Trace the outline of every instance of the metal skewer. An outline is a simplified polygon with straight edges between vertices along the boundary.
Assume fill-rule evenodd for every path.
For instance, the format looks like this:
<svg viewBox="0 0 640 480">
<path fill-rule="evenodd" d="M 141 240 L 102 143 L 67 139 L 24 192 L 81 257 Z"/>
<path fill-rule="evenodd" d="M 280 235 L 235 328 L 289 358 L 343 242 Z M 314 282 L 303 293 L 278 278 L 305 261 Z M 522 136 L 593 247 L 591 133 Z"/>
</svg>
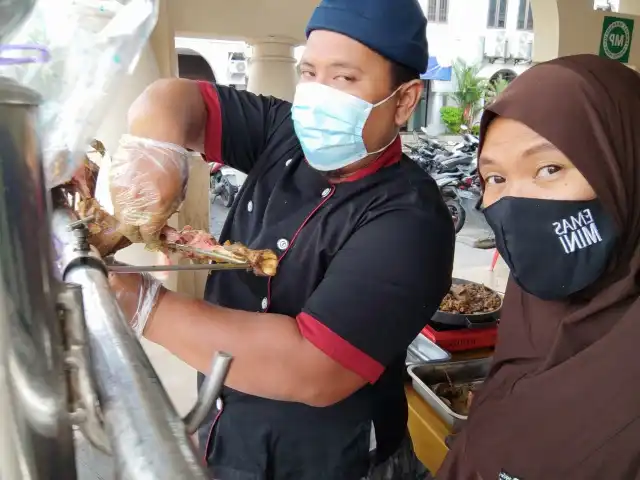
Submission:
<svg viewBox="0 0 640 480">
<path fill-rule="evenodd" d="M 72 222 L 68 225 L 68 230 L 72 231 L 78 227 L 83 225 L 87 225 L 95 220 L 95 215 L 91 215 L 76 221 Z"/>
<path fill-rule="evenodd" d="M 132 266 L 134 265 L 108 265 L 107 268 L 110 273 L 131 273 L 154 272 L 183 271 L 201 271 L 205 270 L 212 271 L 235 270 L 250 270 L 251 266 L 248 264 L 217 264 L 212 264 L 177 265 Z"/>
</svg>

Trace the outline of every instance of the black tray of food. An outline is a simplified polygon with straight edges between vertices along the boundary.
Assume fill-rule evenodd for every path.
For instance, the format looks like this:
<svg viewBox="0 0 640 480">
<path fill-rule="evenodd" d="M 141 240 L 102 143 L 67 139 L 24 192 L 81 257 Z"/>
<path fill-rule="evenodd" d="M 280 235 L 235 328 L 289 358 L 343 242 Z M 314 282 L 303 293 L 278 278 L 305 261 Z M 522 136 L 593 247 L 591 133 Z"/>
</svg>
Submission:
<svg viewBox="0 0 640 480">
<path fill-rule="evenodd" d="M 452 287 L 441 303 L 440 308 L 431 319 L 432 323 L 458 327 L 475 328 L 484 328 L 495 325 L 499 319 L 502 306 L 502 298 L 498 293 L 482 284 L 462 279 L 452 278 Z"/>
</svg>

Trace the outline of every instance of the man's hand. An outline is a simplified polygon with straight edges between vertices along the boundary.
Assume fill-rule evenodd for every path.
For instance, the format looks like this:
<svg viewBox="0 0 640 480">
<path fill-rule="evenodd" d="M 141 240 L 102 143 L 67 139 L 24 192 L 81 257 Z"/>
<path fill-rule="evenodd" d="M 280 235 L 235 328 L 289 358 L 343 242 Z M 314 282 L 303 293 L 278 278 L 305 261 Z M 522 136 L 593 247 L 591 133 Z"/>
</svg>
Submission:
<svg viewBox="0 0 640 480">
<path fill-rule="evenodd" d="M 152 315 L 165 290 L 160 281 L 148 273 L 119 273 L 109 275 L 109 282 L 118 303 L 126 319 L 140 338 L 143 335 L 144 329 Z"/>
<path fill-rule="evenodd" d="M 177 145 L 124 134 L 121 140 L 119 147 L 112 159 L 109 177 L 110 190 L 116 218 L 121 224 L 120 231 L 133 242 L 155 243 L 169 217 L 175 213 L 185 197 L 189 170 L 187 150 Z"/>
</svg>

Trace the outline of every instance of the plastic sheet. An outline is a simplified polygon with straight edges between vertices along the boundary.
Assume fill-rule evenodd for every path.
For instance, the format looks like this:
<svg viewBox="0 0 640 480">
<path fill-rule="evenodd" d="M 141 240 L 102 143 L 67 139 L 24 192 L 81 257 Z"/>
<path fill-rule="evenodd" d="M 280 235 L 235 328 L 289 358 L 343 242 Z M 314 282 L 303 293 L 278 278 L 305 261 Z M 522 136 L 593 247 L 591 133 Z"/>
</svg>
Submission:
<svg viewBox="0 0 640 480">
<path fill-rule="evenodd" d="M 117 150 L 111 160 L 109 171 L 109 187 L 115 216 L 121 224 L 121 232 L 133 242 L 145 242 L 149 247 L 154 245 L 170 216 L 176 212 L 185 197 L 189 171 L 189 152 L 181 146 L 125 134 L 121 139 Z"/>
<path fill-rule="evenodd" d="M 39 114 L 39 124 L 44 156 L 44 168 L 47 186 L 52 188 L 68 181 L 81 164 L 87 145 L 101 123 L 108 107 L 109 96 L 119 81 L 133 70 L 157 20 L 158 0 L 39 0 L 29 18 L 4 42 L 12 46 L 46 49 L 51 58 L 45 63 L 12 61 L 6 59 L 21 59 L 20 48 L 3 50 L 4 65 L 0 69 L 0 75 L 11 77 L 40 93 L 43 99 Z"/>
<path fill-rule="evenodd" d="M 150 273 L 143 273 L 109 274 L 109 281 L 110 285 L 118 303 L 137 336 L 140 339 L 143 335 L 145 327 L 158 301 L 162 287 L 161 281 L 155 278 Z"/>
</svg>

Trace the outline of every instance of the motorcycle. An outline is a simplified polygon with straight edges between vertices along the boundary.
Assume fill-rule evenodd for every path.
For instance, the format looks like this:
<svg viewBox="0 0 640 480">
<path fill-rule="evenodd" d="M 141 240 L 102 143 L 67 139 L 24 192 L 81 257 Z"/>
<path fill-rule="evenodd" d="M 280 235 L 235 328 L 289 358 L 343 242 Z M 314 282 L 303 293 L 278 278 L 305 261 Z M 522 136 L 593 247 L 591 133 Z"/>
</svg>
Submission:
<svg viewBox="0 0 640 480">
<path fill-rule="evenodd" d="M 210 184 L 211 202 L 215 201 L 217 197 L 221 198 L 224 206 L 228 208 L 232 206 L 239 189 L 237 183 L 236 175 L 228 172 L 223 172 L 224 165 L 212 162 L 210 172 Z"/>
<path fill-rule="evenodd" d="M 474 168 L 474 164 L 476 163 L 476 159 L 475 155 L 466 153 L 459 153 L 438 162 L 433 173 L 446 173 L 448 172 L 455 173 L 459 171 L 466 173 Z"/>
<path fill-rule="evenodd" d="M 470 170 L 459 169 L 456 171 L 451 171 L 433 175 L 437 185 L 446 204 L 450 211 L 456 234 L 462 229 L 466 221 L 468 210 L 472 214 L 479 214 L 482 197 L 482 191 L 477 170 L 472 165 Z"/>
<path fill-rule="evenodd" d="M 466 125 L 461 125 L 460 130 L 462 133 L 463 141 L 464 145 L 463 150 L 467 153 L 475 153 L 479 146 L 479 138 L 475 135 L 471 133 L 469 129 Z"/>
<path fill-rule="evenodd" d="M 449 151 L 436 140 L 415 136 L 417 140 L 416 145 L 406 145 L 411 152 L 410 157 L 427 173 L 433 177 L 451 214 L 456 234 L 463 228 L 467 218 L 467 211 L 472 209 L 479 210 L 482 194 L 477 171 L 477 150 L 479 142 L 477 137 L 468 132 L 468 128 L 463 126 L 462 141 L 456 144 Z"/>
<path fill-rule="evenodd" d="M 430 174 L 449 172 L 455 172 L 459 166 L 465 168 L 473 162 L 475 156 L 465 153 L 459 152 L 455 154 L 448 153 L 446 154 L 440 153 L 427 146 L 416 146 L 406 145 L 411 152 L 410 157 L 426 172 Z"/>
<path fill-rule="evenodd" d="M 423 138 L 415 135 L 417 142 L 415 146 L 407 145 L 411 152 L 410 156 L 423 170 L 432 175 L 450 172 L 450 173 L 457 172 L 459 168 L 464 171 L 472 170 L 472 166 L 476 161 L 476 153 L 479 142 L 477 138 L 469 133 L 465 133 L 461 142 L 453 146 L 449 151 L 436 140 L 427 138 Z"/>
<path fill-rule="evenodd" d="M 459 186 L 463 173 L 456 174 L 444 174 L 437 176 L 433 176 L 442 196 L 450 212 L 454 226 L 455 233 L 458 234 L 465 224 L 466 218 L 466 212 L 463 207 L 461 199 L 458 192 L 457 186 Z"/>
</svg>

